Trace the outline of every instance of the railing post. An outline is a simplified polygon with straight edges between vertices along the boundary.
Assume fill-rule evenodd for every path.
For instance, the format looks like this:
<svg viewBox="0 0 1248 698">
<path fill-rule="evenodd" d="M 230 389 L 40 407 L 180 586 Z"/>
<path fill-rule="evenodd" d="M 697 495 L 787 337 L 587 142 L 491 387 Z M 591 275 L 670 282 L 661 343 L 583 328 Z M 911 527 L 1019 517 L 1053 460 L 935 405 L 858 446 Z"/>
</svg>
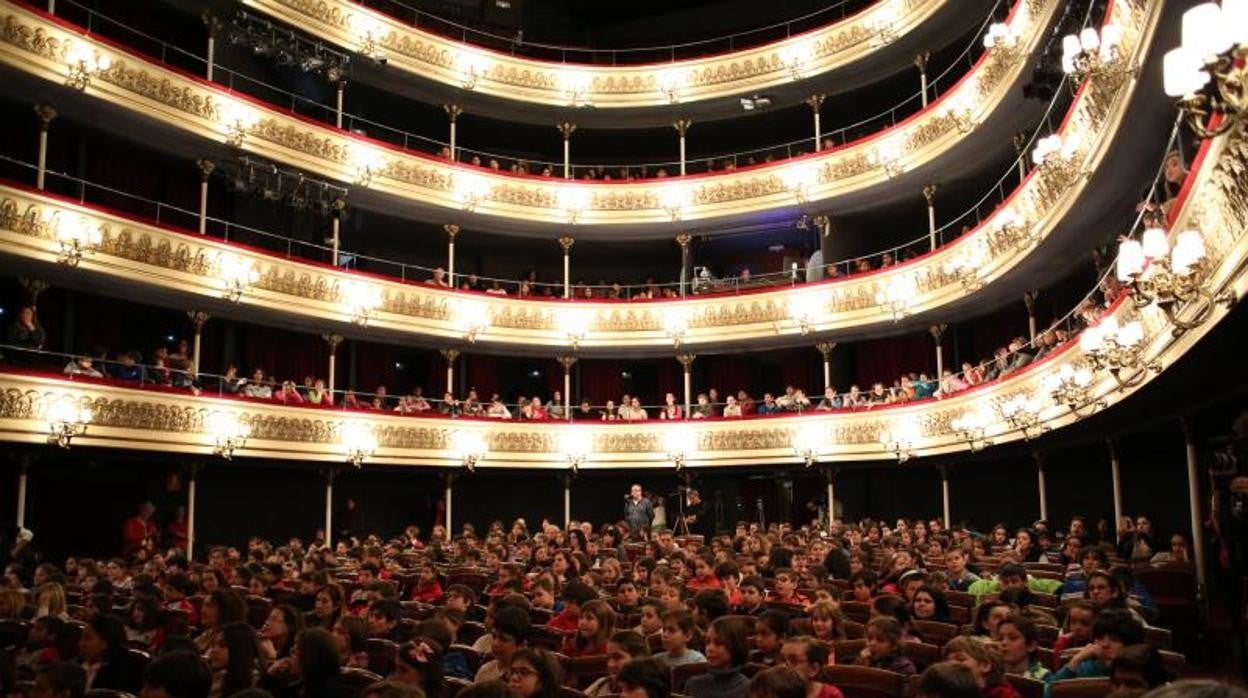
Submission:
<svg viewBox="0 0 1248 698">
<path fill-rule="evenodd" d="M 45 187 L 48 137 L 50 124 L 58 115 L 57 109 L 47 104 L 38 104 L 33 108 L 40 121 L 40 127 L 38 147 L 36 184 L 36 188 L 42 191 Z"/>
<path fill-rule="evenodd" d="M 942 323 L 929 326 L 928 331 L 935 343 L 936 373 L 935 378 L 938 382 L 943 374 L 943 346 L 942 342 L 943 336 L 947 329 L 947 324 Z"/>
<path fill-rule="evenodd" d="M 344 198 L 338 197 L 333 201 L 331 212 L 331 228 L 332 234 L 331 245 L 331 263 L 336 269 L 339 265 L 340 259 L 340 236 L 341 220 L 346 208 L 346 202 Z"/>
<path fill-rule="evenodd" d="M 455 104 L 444 104 L 443 107 L 449 118 L 449 138 L 450 158 L 453 162 L 458 161 L 457 148 L 457 119 L 463 112 L 462 108 Z"/>
<path fill-rule="evenodd" d="M 571 371 L 573 366 L 578 360 L 576 356 L 568 355 L 563 355 L 558 357 L 558 361 L 563 368 L 564 374 L 564 389 L 563 396 L 565 416 L 568 421 L 572 421 L 571 394 Z"/>
<path fill-rule="evenodd" d="M 452 223 L 447 223 L 443 227 L 448 236 L 448 252 L 447 275 L 449 287 L 452 289 L 456 289 L 455 276 L 455 239 L 460 230 L 459 226 Z"/>
<path fill-rule="evenodd" d="M 690 274 L 689 264 L 691 236 L 685 232 L 681 232 L 676 237 L 676 241 L 681 249 L 680 295 L 682 298 L 687 296 L 686 287 Z"/>
<path fill-rule="evenodd" d="M 215 48 L 216 38 L 224 26 L 220 18 L 213 15 L 205 10 L 201 17 L 207 29 L 207 34 L 206 65 L 205 76 L 206 80 L 211 82 L 214 78 L 215 62 Z"/>
<path fill-rule="evenodd" d="M 209 313 L 199 310 L 191 310 L 186 313 L 192 325 L 193 333 L 191 365 L 191 371 L 197 377 L 200 370 L 200 355 L 202 339 L 202 331 L 205 324 L 212 317 Z"/>
<path fill-rule="evenodd" d="M 215 163 L 207 159 L 198 159 L 196 164 L 201 173 L 198 230 L 199 234 L 206 235 L 207 223 L 209 186 L 210 177 L 215 168 Z"/>
<path fill-rule="evenodd" d="M 831 378 L 831 365 L 830 361 L 832 353 L 837 345 L 835 341 L 817 342 L 815 346 L 823 358 L 823 376 L 824 380 L 823 385 L 825 389 L 832 385 Z"/>
<path fill-rule="evenodd" d="M 923 193 L 927 206 L 929 229 L 929 241 L 931 250 L 935 250 L 939 245 L 937 238 L 936 216 L 934 206 L 934 201 L 937 190 L 937 184 L 928 184 L 923 189 Z"/>
<path fill-rule="evenodd" d="M 1024 155 L 1024 149 L 1026 146 L 1028 138 L 1026 133 L 1022 132 L 1017 132 L 1012 138 L 1012 143 L 1016 153 L 1020 186 L 1026 177 L 1028 172 L 1027 158 Z"/>
<path fill-rule="evenodd" d="M 821 142 L 821 107 L 826 98 L 825 94 L 820 93 L 811 95 L 804 102 L 812 109 L 814 130 L 814 151 L 817 152 L 821 149 L 820 140 Z"/>
<path fill-rule="evenodd" d="M 1203 598 L 1206 581 L 1206 554 L 1203 536 L 1201 500 L 1199 473 L 1198 454 L 1193 425 L 1188 417 L 1181 420 L 1185 444 L 1189 499 L 1191 536 L 1198 584 L 1198 598 Z"/>
<path fill-rule="evenodd" d="M 447 379 L 446 384 L 447 384 L 446 391 L 454 395 L 454 373 L 455 363 L 460 355 L 460 351 L 453 349 L 440 350 L 441 355 L 443 356 L 447 363 L 446 375 Z"/>
<path fill-rule="evenodd" d="M 557 123 L 556 127 L 562 136 L 563 142 L 563 169 L 564 179 L 569 180 L 573 179 L 572 169 L 570 163 L 570 139 L 577 126 L 570 122 L 566 122 Z"/>
<path fill-rule="evenodd" d="M 343 339 L 341 335 L 334 333 L 321 334 L 322 339 L 326 342 L 329 348 L 328 363 L 328 374 L 326 383 L 329 395 L 333 398 L 336 384 L 336 352 Z"/>
<path fill-rule="evenodd" d="M 1121 522 L 1123 515 L 1123 505 L 1120 472 L 1120 459 L 1113 438 L 1107 438 L 1106 443 L 1109 452 L 1111 473 L 1111 481 L 1115 528 L 1116 535 L 1120 537 L 1123 533 Z"/>
<path fill-rule="evenodd" d="M 1037 332 L 1037 320 L 1035 312 L 1035 306 L 1038 295 L 1038 290 L 1024 292 L 1023 300 L 1027 311 L 1028 319 L 1029 339 L 1032 343 L 1036 340 Z"/>
</svg>

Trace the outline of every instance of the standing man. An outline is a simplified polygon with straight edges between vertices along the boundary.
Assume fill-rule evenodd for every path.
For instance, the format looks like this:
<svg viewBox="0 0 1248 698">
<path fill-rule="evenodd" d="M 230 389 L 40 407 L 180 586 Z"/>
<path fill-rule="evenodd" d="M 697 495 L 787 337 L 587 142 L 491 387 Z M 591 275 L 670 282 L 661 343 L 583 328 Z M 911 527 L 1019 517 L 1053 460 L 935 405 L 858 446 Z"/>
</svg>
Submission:
<svg viewBox="0 0 1248 698">
<path fill-rule="evenodd" d="M 624 518 L 628 523 L 631 531 L 635 534 L 642 533 L 650 528 L 654 515 L 653 505 L 649 499 L 644 497 L 641 485 L 633 484 L 625 501 Z"/>
<path fill-rule="evenodd" d="M 689 487 L 687 497 L 685 509 L 685 522 L 688 534 L 710 536 L 705 502 L 701 498 L 698 490 Z"/>
</svg>

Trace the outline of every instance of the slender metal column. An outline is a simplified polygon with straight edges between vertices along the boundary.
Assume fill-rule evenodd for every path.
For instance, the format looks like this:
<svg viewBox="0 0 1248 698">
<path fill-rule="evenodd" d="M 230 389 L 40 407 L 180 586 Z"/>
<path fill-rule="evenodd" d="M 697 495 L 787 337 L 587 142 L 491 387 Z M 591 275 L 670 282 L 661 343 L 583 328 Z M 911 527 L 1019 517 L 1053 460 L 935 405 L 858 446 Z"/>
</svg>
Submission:
<svg viewBox="0 0 1248 698">
<path fill-rule="evenodd" d="M 826 98 L 826 94 L 813 94 L 804 101 L 812 110 L 813 115 L 814 137 L 814 151 L 818 152 L 821 148 L 820 142 L 822 137 L 821 128 L 821 107 Z"/>
<path fill-rule="evenodd" d="M 453 349 L 448 349 L 439 351 L 447 362 L 447 383 L 446 391 L 454 395 L 455 391 L 454 374 L 455 363 L 460 355 L 460 351 Z"/>
<path fill-rule="evenodd" d="M 1012 138 L 1012 142 L 1014 146 L 1017 158 L 1017 166 L 1020 184 L 1024 181 L 1028 173 L 1028 165 L 1024 150 L 1028 140 L 1027 134 L 1023 132 L 1018 132 Z"/>
<path fill-rule="evenodd" d="M 567 236 L 563 236 L 557 239 L 563 251 L 563 295 L 564 299 L 571 299 L 570 269 L 570 252 L 575 242 L 574 238 Z"/>
<path fill-rule="evenodd" d="M 562 136 L 563 142 L 563 173 L 564 179 L 570 180 L 574 179 L 570 161 L 570 140 L 577 127 L 576 124 L 569 122 L 562 122 L 555 125 Z"/>
<path fill-rule="evenodd" d="M 692 402 L 692 397 L 691 393 L 692 389 L 691 375 L 692 365 L 696 358 L 696 354 L 688 353 L 676 355 L 676 360 L 682 365 L 683 373 L 684 411 L 684 417 L 687 419 L 691 417 L 690 413 Z"/>
<path fill-rule="evenodd" d="M 938 467 L 941 473 L 943 516 L 943 522 L 946 530 L 951 529 L 951 515 L 950 490 L 947 465 L 943 465 Z"/>
<path fill-rule="evenodd" d="M 448 236 L 448 252 L 447 275 L 449 287 L 453 289 L 456 288 L 455 273 L 455 241 L 456 237 L 460 231 L 460 227 L 452 223 L 447 223 L 443 227 Z"/>
<path fill-rule="evenodd" d="M 681 250 L 681 265 L 680 288 L 680 295 L 682 298 L 686 296 L 686 285 L 689 280 L 690 268 L 689 270 L 691 237 L 688 233 L 682 232 L 676 236 L 676 241 Z"/>
<path fill-rule="evenodd" d="M 571 379 L 571 371 L 573 366 L 578 360 L 576 356 L 568 355 L 558 356 L 558 361 L 563 368 L 564 374 L 564 387 L 563 398 L 565 415 L 566 421 L 572 421 L 572 411 L 571 404 L 572 400 Z"/>
<path fill-rule="evenodd" d="M 686 137 L 688 129 L 692 126 L 692 119 L 679 119 L 672 124 L 679 135 L 680 174 L 682 176 L 686 175 Z"/>
<path fill-rule="evenodd" d="M 454 474 L 448 473 L 445 477 L 446 484 L 445 491 L 445 519 L 444 526 L 446 530 L 446 535 L 448 544 L 453 538 L 453 528 L 452 524 L 453 520 L 452 507 Z"/>
<path fill-rule="evenodd" d="M 191 464 L 190 475 L 188 482 L 187 499 L 187 541 L 186 558 L 189 563 L 194 561 L 195 528 L 197 499 L 197 475 L 200 468 L 197 464 Z"/>
<path fill-rule="evenodd" d="M 36 188 L 42 191 L 45 187 L 48 137 L 51 122 L 57 117 L 59 113 L 56 108 L 46 104 L 38 104 L 33 108 L 40 121 L 40 127 L 38 147 L 36 182 Z"/>
<path fill-rule="evenodd" d="M 1190 531 L 1198 584 L 1198 596 L 1203 596 L 1203 592 L 1206 587 L 1206 555 L 1202 522 L 1201 494 L 1199 478 L 1198 452 L 1192 422 L 1184 417 L 1182 424 L 1185 443 L 1188 486 L 1189 491 Z"/>
<path fill-rule="evenodd" d="M 1040 519 L 1047 520 L 1048 515 L 1047 491 L 1045 474 L 1044 459 L 1043 455 L 1039 451 L 1034 451 L 1032 456 L 1037 468 L 1037 479 L 1040 514 Z"/>
<path fill-rule="evenodd" d="M 939 245 L 937 238 L 936 216 L 934 205 L 934 201 L 937 190 L 937 184 L 929 184 L 923 188 L 923 195 L 926 201 L 929 227 L 929 241 L 931 250 L 935 250 Z"/>
<path fill-rule="evenodd" d="M 199 214 L 198 223 L 198 231 L 201 235 L 206 234 L 208 210 L 209 180 L 211 174 L 215 168 L 215 162 L 205 159 L 198 159 L 196 164 L 201 173 Z"/>
<path fill-rule="evenodd" d="M 1030 341 L 1034 342 L 1037 335 L 1037 320 L 1035 312 L 1035 307 L 1038 296 L 1038 290 L 1024 292 L 1023 300 L 1027 311 L 1029 335 Z"/>
<path fill-rule="evenodd" d="M 452 161 L 458 161 L 457 144 L 457 119 L 463 112 L 462 108 L 454 104 L 444 104 L 443 107 L 448 116 L 449 122 L 449 139 L 450 157 Z"/>
<path fill-rule="evenodd" d="M 324 525 L 326 546 L 332 549 L 333 543 L 333 513 L 332 509 L 333 501 L 333 481 L 336 474 L 335 470 L 331 467 L 326 469 L 325 474 L 326 481 L 325 496 L 325 510 Z"/>
<path fill-rule="evenodd" d="M 335 333 L 321 334 L 322 339 L 329 345 L 328 368 L 328 374 L 326 382 L 328 391 L 332 400 L 336 385 L 336 352 L 343 339 L 341 335 Z"/>
<path fill-rule="evenodd" d="M 943 345 L 942 340 L 948 325 L 943 323 L 930 326 L 928 330 L 934 341 L 935 345 L 936 371 L 936 380 L 939 381 L 944 372 L 943 353 Z"/>
<path fill-rule="evenodd" d="M 211 318 L 210 314 L 204 311 L 192 310 L 187 312 L 188 317 L 191 321 L 193 332 L 192 350 L 193 354 L 191 358 L 191 372 L 197 375 L 200 370 L 200 358 L 202 338 L 202 330 L 207 321 Z"/>
<path fill-rule="evenodd" d="M 823 386 L 826 388 L 832 386 L 831 375 L 831 365 L 830 361 L 832 353 L 837 345 L 835 341 L 817 342 L 815 347 L 822 357 L 823 361 L 823 375 L 824 379 Z"/>
<path fill-rule="evenodd" d="M 1121 521 L 1123 517 L 1123 505 L 1120 474 L 1120 459 L 1113 439 L 1106 439 L 1110 459 L 1112 492 L 1115 528 L 1116 534 L 1120 536 L 1123 532 L 1121 528 Z"/>
<path fill-rule="evenodd" d="M 926 69 L 930 56 L 930 52 L 924 52 L 917 55 L 914 60 L 914 64 L 918 69 L 920 73 L 921 97 L 921 107 L 926 108 L 929 102 L 928 87 L 928 81 Z"/>
</svg>

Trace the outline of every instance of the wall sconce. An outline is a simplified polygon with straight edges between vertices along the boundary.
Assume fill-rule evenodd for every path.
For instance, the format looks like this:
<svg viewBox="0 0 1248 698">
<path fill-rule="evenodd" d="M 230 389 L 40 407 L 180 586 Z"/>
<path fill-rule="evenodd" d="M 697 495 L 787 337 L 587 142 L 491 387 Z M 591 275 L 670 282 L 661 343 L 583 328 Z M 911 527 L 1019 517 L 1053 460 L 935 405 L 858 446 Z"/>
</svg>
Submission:
<svg viewBox="0 0 1248 698">
<path fill-rule="evenodd" d="M 1021 393 L 997 403 L 997 408 L 1003 418 L 1011 428 L 1019 430 L 1025 439 L 1029 441 L 1037 436 L 1050 430 L 1050 425 L 1042 424 L 1040 418 L 1045 405 L 1040 398 Z"/>
<path fill-rule="evenodd" d="M 223 287 L 223 297 L 237 304 L 244 294 L 259 281 L 260 274 L 254 262 L 232 253 L 223 253 L 217 258 L 216 274 Z"/>
<path fill-rule="evenodd" d="M 680 91 L 686 83 L 686 77 L 680 70 L 672 68 L 661 70 L 655 75 L 655 81 L 658 91 L 664 94 L 668 97 L 670 103 L 675 104 L 680 101 Z"/>
<path fill-rule="evenodd" d="M 905 173 L 905 166 L 902 161 L 904 150 L 902 145 L 896 137 L 883 142 L 869 153 L 869 162 L 883 169 L 887 177 L 891 179 Z"/>
<path fill-rule="evenodd" d="M 567 94 L 569 105 L 574 107 L 583 106 L 589 106 L 593 103 L 589 98 L 592 88 L 593 79 L 590 74 L 583 72 L 565 72 L 557 73 L 557 79 L 561 88 Z"/>
<path fill-rule="evenodd" d="M 1084 28 L 1079 34 L 1068 34 L 1063 39 L 1063 53 L 1061 61 L 1063 72 L 1074 78 L 1070 83 L 1071 92 L 1078 90 L 1079 85 L 1087 79 L 1100 76 L 1116 81 L 1134 75 L 1136 67 L 1129 64 L 1127 56 L 1120 51 L 1122 36 L 1122 29 L 1118 24 L 1108 23 L 1099 31 L 1093 27 Z"/>
<path fill-rule="evenodd" d="M 98 226 L 93 225 L 81 216 L 63 216 L 58 212 L 53 215 L 50 226 L 59 247 L 57 262 L 69 267 L 77 267 L 84 256 L 97 251 L 102 241 L 102 234 Z"/>
<path fill-rule="evenodd" d="M 981 242 L 977 240 L 966 242 L 945 264 L 944 269 L 947 274 L 954 277 L 960 282 L 967 293 L 973 292 L 983 287 L 986 283 L 983 274 L 988 255 Z"/>
<path fill-rule="evenodd" d="M 687 308 L 677 307 L 670 307 L 662 310 L 662 318 L 664 330 L 668 337 L 672 339 L 675 348 L 679 348 L 688 331 L 690 322 L 690 312 Z"/>
<path fill-rule="evenodd" d="M 592 318 L 592 311 L 585 308 L 570 307 L 557 310 L 556 323 L 567 338 L 571 346 L 574 350 L 579 348 L 579 343 L 586 337 Z"/>
<path fill-rule="evenodd" d="M 1201 138 L 1212 138 L 1231 131 L 1248 115 L 1248 47 L 1248 0 L 1222 0 L 1221 4 L 1206 2 L 1196 5 L 1184 13 L 1182 21 L 1182 37 L 1180 46 L 1166 53 L 1164 59 L 1164 88 L 1167 95 L 1180 98 L 1179 106 L 1191 129 Z M 1220 115 L 1223 119 L 1212 128 L 1207 124 L 1213 115 Z"/>
<path fill-rule="evenodd" d="M 898 322 L 902 318 L 909 315 L 917 295 L 917 282 L 912 274 L 900 274 L 892 277 L 881 287 L 877 288 L 875 300 L 881 309 L 890 314 L 894 322 Z"/>
<path fill-rule="evenodd" d="M 474 211 L 479 203 L 487 198 L 492 188 L 489 182 L 482 176 L 468 172 L 455 172 L 452 178 L 452 185 L 455 198 L 461 205 L 464 211 L 469 212 Z"/>
<path fill-rule="evenodd" d="M 962 440 L 967 442 L 972 452 L 979 452 L 994 442 L 986 437 L 987 430 L 993 420 L 984 412 L 972 409 L 964 412 L 950 421 L 950 428 L 956 432 Z"/>
<path fill-rule="evenodd" d="M 452 325 L 461 332 L 464 340 L 471 344 L 475 342 L 479 334 L 489 327 L 491 320 L 489 313 L 489 305 L 482 301 L 471 299 L 454 299 L 450 305 L 450 320 Z"/>
<path fill-rule="evenodd" d="M 1171 249 L 1166 232 L 1160 228 L 1145 229 L 1142 241 L 1126 240 L 1120 243 L 1116 275 L 1130 290 L 1135 307 L 1142 309 L 1155 303 L 1173 326 L 1173 334 L 1177 336 L 1204 323 L 1210 316 L 1215 302 L 1230 307 L 1237 300 L 1234 290 L 1228 289 L 1214 295 L 1206 284 L 1207 258 L 1203 238 L 1199 230 L 1191 229 L 1179 233 Z M 1194 308 L 1190 318 L 1185 320 L 1179 317 L 1189 308 Z"/>
<path fill-rule="evenodd" d="M 465 430 L 454 430 L 449 436 L 450 449 L 460 460 L 463 466 L 470 472 L 474 472 L 477 465 L 489 451 L 488 444 L 481 432 Z"/>
<path fill-rule="evenodd" d="M 354 168 L 355 178 L 355 183 L 360 186 L 366 187 L 370 185 L 374 177 L 380 173 L 385 167 L 385 160 L 382 154 L 377 149 L 357 144 L 353 144 L 349 147 L 347 159 L 350 167 Z"/>
<path fill-rule="evenodd" d="M 808 335 L 814 330 L 818 320 L 822 318 L 825 312 L 827 297 L 820 289 L 805 289 L 792 292 L 789 297 L 789 314 L 791 319 L 798 324 L 802 336 Z"/>
<path fill-rule="evenodd" d="M 668 460 L 672 462 L 675 469 L 679 472 L 687 466 L 687 457 L 697 449 L 697 438 L 693 431 L 683 425 L 668 430 L 663 436 L 664 449 Z"/>
<path fill-rule="evenodd" d="M 1039 231 L 1030 222 L 1025 219 L 1012 207 L 1007 207 L 999 212 L 993 219 L 990 234 L 993 246 L 997 249 L 1002 250 L 1013 248 L 1019 251 L 1024 251 L 1040 241 Z"/>
<path fill-rule="evenodd" d="M 380 65 L 384 65 L 388 59 L 387 55 L 382 47 L 388 35 L 385 26 L 377 20 L 361 13 L 354 13 L 348 16 L 348 27 L 357 38 L 359 43 L 358 52 L 362 55 L 371 59 Z"/>
<path fill-rule="evenodd" d="M 589 434 L 580 429 L 566 429 L 558 435 L 559 450 L 567 462 L 572 473 L 576 474 L 585 461 L 588 455 L 592 450 L 592 440 Z"/>
<path fill-rule="evenodd" d="M 659 204 L 669 215 L 673 223 L 682 220 L 684 209 L 692 199 L 692 190 L 685 184 L 670 184 L 661 188 L 659 195 L 660 199 Z"/>
<path fill-rule="evenodd" d="M 1058 134 L 1051 134 L 1037 142 L 1032 154 L 1033 164 L 1040 170 L 1041 174 L 1053 181 L 1064 183 L 1072 181 L 1080 174 L 1079 165 L 1077 161 L 1078 150 L 1077 145 L 1073 140 Z"/>
<path fill-rule="evenodd" d="M 229 103 L 224 106 L 219 113 L 221 114 L 221 124 L 226 136 L 226 143 L 232 147 L 241 148 L 249 131 L 254 127 L 258 120 L 256 113 L 249 108 L 238 103 Z"/>
<path fill-rule="evenodd" d="M 112 58 L 99 52 L 84 41 L 75 45 L 73 50 L 68 54 L 67 63 L 68 70 L 66 84 L 70 87 L 81 91 L 86 89 L 91 80 L 112 67 Z"/>
<path fill-rule="evenodd" d="M 780 170 L 777 175 L 783 187 L 792 193 L 799 204 L 808 203 L 808 190 L 819 183 L 819 172 L 817 167 L 807 164 L 802 165 L 791 165 Z"/>
<path fill-rule="evenodd" d="M 1094 377 L 1092 370 L 1084 366 L 1076 366 L 1068 363 L 1061 366 L 1055 371 L 1045 376 L 1043 380 L 1044 389 L 1050 394 L 1054 402 L 1060 405 L 1064 405 L 1079 418 L 1089 416 L 1099 409 L 1108 406 L 1105 400 L 1093 400 L 1091 394 Z"/>
<path fill-rule="evenodd" d="M 807 468 L 811 467 L 818 459 L 820 455 L 824 452 L 827 440 L 825 431 L 818 427 L 808 425 L 794 431 L 791 438 L 791 446 L 794 451 L 804 462 Z"/>
<path fill-rule="evenodd" d="M 814 54 L 814 44 L 808 39 L 786 45 L 780 48 L 779 55 L 781 62 L 787 69 L 794 81 L 802 79 L 803 73 L 803 67 Z"/>
<path fill-rule="evenodd" d="M 880 443 L 884 450 L 893 454 L 897 457 L 898 463 L 903 463 L 916 456 L 915 443 L 921 435 L 921 429 L 918 424 L 912 420 L 903 420 L 891 425 L 887 430 L 881 432 Z"/>
<path fill-rule="evenodd" d="M 1114 377 L 1120 388 L 1133 387 L 1141 383 L 1149 370 L 1159 373 L 1162 367 L 1157 361 L 1146 362 L 1143 357 L 1143 345 L 1144 335 L 1141 323 L 1137 320 L 1120 325 L 1116 317 L 1108 315 L 1096 325 L 1085 329 L 1079 336 L 1080 347 L 1092 363 L 1093 370 L 1106 370 Z M 1130 378 L 1123 378 L 1123 372 L 1130 373 Z"/>
<path fill-rule="evenodd" d="M 974 129 L 977 123 L 973 116 L 972 99 L 968 92 L 964 90 L 958 95 L 950 99 L 943 110 L 944 117 L 950 120 L 958 132 L 962 134 L 968 134 Z"/>
<path fill-rule="evenodd" d="M 493 60 L 487 55 L 472 50 L 461 50 L 455 57 L 454 62 L 462 74 L 462 87 L 467 90 L 474 90 L 480 79 L 486 76 L 493 65 Z"/>
<path fill-rule="evenodd" d="M 371 318 L 382 305 L 382 292 L 380 288 L 372 284 L 356 281 L 348 281 L 339 288 L 339 300 L 347 309 L 351 313 L 353 322 L 363 327 L 367 326 Z"/>
<path fill-rule="evenodd" d="M 240 419 L 237 414 L 230 412 L 214 411 L 205 418 L 205 427 L 214 444 L 213 453 L 230 461 L 236 450 L 243 448 L 251 432 L 251 426 Z"/>
<path fill-rule="evenodd" d="M 343 422 L 340 426 L 340 442 L 344 450 L 346 459 L 353 467 L 360 468 L 364 460 L 372 456 L 376 451 L 379 445 L 378 439 L 372 428 L 365 422 L 357 421 Z"/>
<path fill-rule="evenodd" d="M 1015 61 L 1021 53 L 1021 38 L 1017 31 L 1008 24 L 1001 22 L 991 24 L 983 39 L 983 45 L 985 49 L 1007 63 Z"/>
<path fill-rule="evenodd" d="M 49 430 L 48 443 L 56 445 L 64 449 L 68 449 L 73 438 L 85 434 L 89 425 L 93 420 L 93 412 L 85 401 L 80 402 L 69 396 L 63 396 L 50 404 L 47 408 L 45 414 Z"/>
<path fill-rule="evenodd" d="M 563 210 L 568 223 L 572 225 L 576 224 L 581 213 L 591 207 L 592 201 L 592 193 L 585 187 L 570 186 L 559 188 L 556 193 L 557 207 Z"/>
</svg>

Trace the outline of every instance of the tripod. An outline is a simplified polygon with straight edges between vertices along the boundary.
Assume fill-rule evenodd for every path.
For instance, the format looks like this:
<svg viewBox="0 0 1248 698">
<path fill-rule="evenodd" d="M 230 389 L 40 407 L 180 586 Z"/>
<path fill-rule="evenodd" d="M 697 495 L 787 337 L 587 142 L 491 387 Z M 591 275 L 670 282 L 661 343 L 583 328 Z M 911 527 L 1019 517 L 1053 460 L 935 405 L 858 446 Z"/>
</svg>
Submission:
<svg viewBox="0 0 1248 698">
<path fill-rule="evenodd" d="M 677 522 L 673 529 L 675 535 L 689 535 L 689 527 L 686 519 L 685 506 L 687 496 L 688 486 L 686 485 L 678 484 L 676 495 L 678 499 L 678 515 Z"/>
</svg>

